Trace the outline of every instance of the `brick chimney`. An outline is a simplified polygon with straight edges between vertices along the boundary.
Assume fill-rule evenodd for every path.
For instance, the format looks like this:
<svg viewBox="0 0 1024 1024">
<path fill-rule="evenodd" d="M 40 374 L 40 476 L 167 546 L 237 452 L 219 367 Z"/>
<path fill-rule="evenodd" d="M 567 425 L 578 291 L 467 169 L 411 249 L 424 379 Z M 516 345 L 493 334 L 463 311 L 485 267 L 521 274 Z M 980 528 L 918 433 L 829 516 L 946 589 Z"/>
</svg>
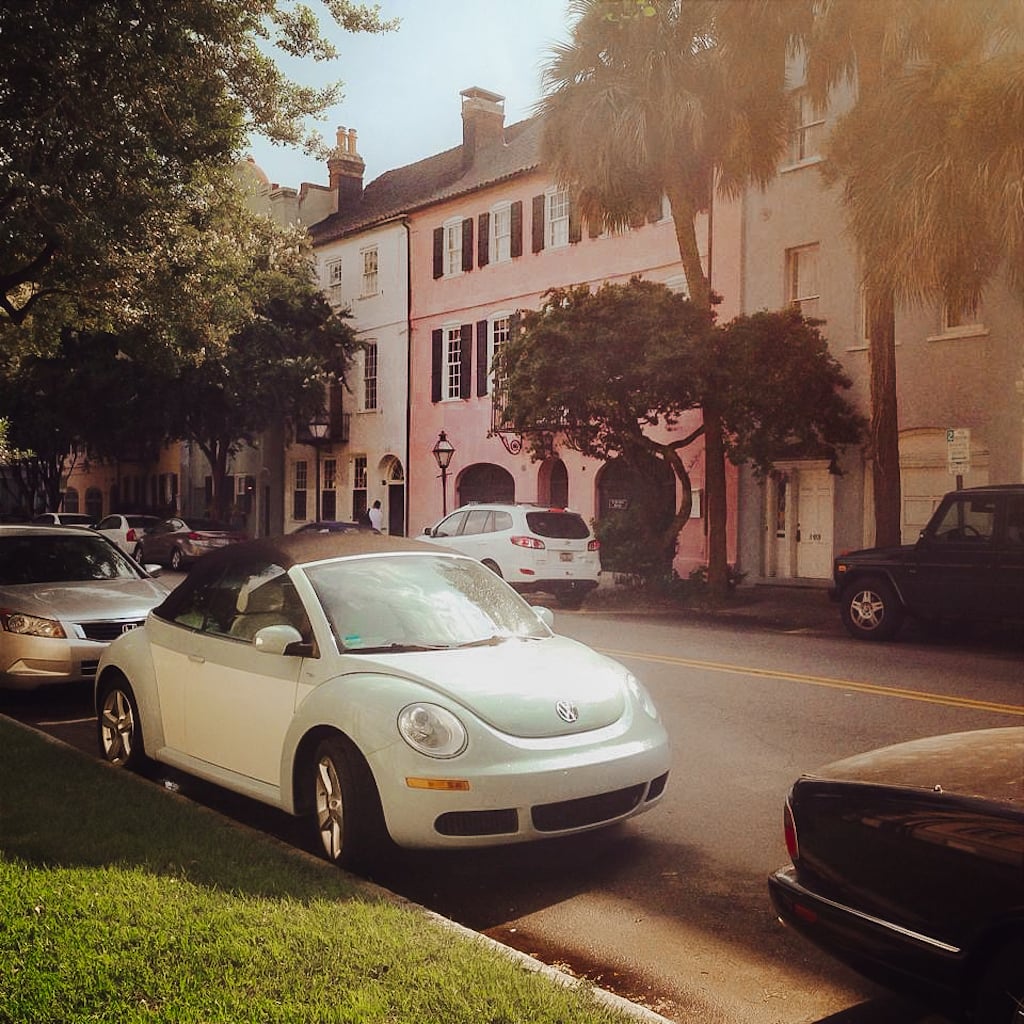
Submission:
<svg viewBox="0 0 1024 1024">
<path fill-rule="evenodd" d="M 473 164 L 476 154 L 483 148 L 492 144 L 504 142 L 504 105 L 505 97 L 478 87 L 473 87 L 462 91 L 463 146 L 462 161 L 463 169 L 467 169 Z"/>
<path fill-rule="evenodd" d="M 358 202 L 362 198 L 365 164 L 357 151 L 357 134 L 355 130 L 338 127 L 336 147 L 328 157 L 329 184 L 330 190 L 337 193 L 337 209 L 340 211 Z"/>
</svg>

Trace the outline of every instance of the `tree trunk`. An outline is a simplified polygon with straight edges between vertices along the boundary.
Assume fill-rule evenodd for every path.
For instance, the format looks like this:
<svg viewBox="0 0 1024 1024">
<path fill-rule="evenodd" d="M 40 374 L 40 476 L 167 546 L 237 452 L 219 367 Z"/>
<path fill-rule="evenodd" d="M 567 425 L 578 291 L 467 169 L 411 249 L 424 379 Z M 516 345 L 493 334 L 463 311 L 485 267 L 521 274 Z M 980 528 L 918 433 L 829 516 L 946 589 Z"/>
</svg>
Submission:
<svg viewBox="0 0 1024 1024">
<path fill-rule="evenodd" d="M 893 546 L 901 543 L 901 493 L 895 349 L 895 303 L 891 289 L 868 293 L 870 393 L 870 441 L 873 464 L 875 542 L 876 546 Z"/>
<path fill-rule="evenodd" d="M 708 543 L 708 585 L 713 598 L 725 597 L 728 587 L 727 540 L 727 511 L 725 453 L 720 416 L 706 405 L 703 409 L 705 456 L 705 494 L 707 501 Z M 691 300 L 696 305 L 710 311 L 712 307 L 710 283 L 702 265 L 696 234 L 697 209 L 681 191 L 669 188 L 667 193 L 675 227 L 677 242 Z"/>
<path fill-rule="evenodd" d="M 721 420 L 717 410 L 705 404 L 703 411 L 704 420 L 705 468 L 705 495 L 707 503 L 708 531 L 708 584 L 711 597 L 716 600 L 724 599 L 728 588 L 727 530 L 727 505 L 725 457 Z"/>
</svg>

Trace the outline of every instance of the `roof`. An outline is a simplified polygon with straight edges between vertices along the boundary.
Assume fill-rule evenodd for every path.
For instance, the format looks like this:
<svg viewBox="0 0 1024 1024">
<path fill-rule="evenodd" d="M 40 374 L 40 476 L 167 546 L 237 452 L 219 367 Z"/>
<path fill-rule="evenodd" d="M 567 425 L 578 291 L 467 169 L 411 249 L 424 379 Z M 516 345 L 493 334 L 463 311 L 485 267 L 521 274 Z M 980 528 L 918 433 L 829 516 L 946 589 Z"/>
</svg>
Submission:
<svg viewBox="0 0 1024 1024">
<path fill-rule="evenodd" d="M 310 232 L 315 244 L 321 244 L 386 222 L 402 215 L 530 172 L 539 166 L 540 119 L 535 117 L 512 124 L 504 129 L 504 141 L 482 146 L 468 168 L 463 168 L 463 145 L 458 146 L 404 167 L 385 172 L 365 187 L 359 201 L 311 226 Z"/>
<path fill-rule="evenodd" d="M 288 569 L 295 565 L 331 558 L 371 553 L 388 553 L 414 551 L 418 553 L 436 553 L 436 548 L 428 547 L 414 540 L 379 534 L 369 530 L 325 534 L 312 532 L 275 536 L 234 544 L 210 553 L 198 561 L 192 572 L 215 570 L 219 567 L 262 559 Z"/>
</svg>

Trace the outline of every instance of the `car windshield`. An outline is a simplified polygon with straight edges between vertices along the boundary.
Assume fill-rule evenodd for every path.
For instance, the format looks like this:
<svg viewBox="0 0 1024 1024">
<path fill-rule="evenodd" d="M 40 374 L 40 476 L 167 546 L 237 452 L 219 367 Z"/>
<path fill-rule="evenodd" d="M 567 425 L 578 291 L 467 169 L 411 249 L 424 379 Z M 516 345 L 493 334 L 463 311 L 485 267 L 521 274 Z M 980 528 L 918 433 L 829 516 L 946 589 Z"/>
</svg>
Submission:
<svg viewBox="0 0 1024 1024">
<path fill-rule="evenodd" d="M 232 532 L 232 528 L 229 524 L 215 520 L 205 519 L 193 519 L 189 521 L 187 528 L 194 532 Z"/>
<path fill-rule="evenodd" d="M 139 579 L 140 574 L 121 552 L 101 537 L 84 534 L 80 536 L 52 535 L 27 536 L 23 535 L 0 537 L 0 585 L 7 585 L 125 579 Z"/>
<path fill-rule="evenodd" d="M 531 607 L 485 566 L 469 558 L 403 553 L 337 560 L 307 567 L 305 571 L 316 591 L 340 648 L 350 652 L 395 651 L 445 649 L 500 641 L 507 638 L 539 639 L 552 635 Z"/>
</svg>

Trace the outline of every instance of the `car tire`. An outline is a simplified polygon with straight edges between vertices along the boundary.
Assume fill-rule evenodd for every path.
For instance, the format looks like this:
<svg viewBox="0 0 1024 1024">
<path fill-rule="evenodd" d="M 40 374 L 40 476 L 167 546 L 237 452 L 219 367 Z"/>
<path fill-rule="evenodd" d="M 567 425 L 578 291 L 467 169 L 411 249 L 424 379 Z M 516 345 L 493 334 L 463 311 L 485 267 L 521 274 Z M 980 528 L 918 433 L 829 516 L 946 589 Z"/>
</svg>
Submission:
<svg viewBox="0 0 1024 1024">
<path fill-rule="evenodd" d="M 124 678 L 120 677 L 102 688 L 98 702 L 97 735 L 101 755 L 109 763 L 132 770 L 139 770 L 147 762 L 138 706 L 131 687 Z"/>
<path fill-rule="evenodd" d="M 326 859 L 345 869 L 363 869 L 380 860 L 391 845 L 384 820 L 378 792 L 368 765 L 350 741 L 338 734 L 324 739 L 317 745 L 308 782 L 314 813 L 313 817 L 317 840 Z"/>
<path fill-rule="evenodd" d="M 869 578 L 857 582 L 847 587 L 842 593 L 840 600 L 842 622 L 848 633 L 856 639 L 882 641 L 894 638 L 902 625 L 904 612 L 895 591 L 887 581 L 876 578 Z"/>
<path fill-rule="evenodd" d="M 132 552 L 132 556 L 135 560 L 141 564 L 143 560 L 144 554 L 143 548 L 141 544 L 137 544 Z"/>
<path fill-rule="evenodd" d="M 1021 966 L 1024 962 L 1024 939 L 1013 939 L 1001 947 L 989 963 L 979 985 L 973 1020 L 978 1024 L 1021 1024 L 1024 1020 L 1024 973 Z"/>
<path fill-rule="evenodd" d="M 504 578 L 499 566 L 494 561 L 487 559 L 489 560 L 483 560 L 482 564 L 500 578 Z"/>
<path fill-rule="evenodd" d="M 184 558 L 179 548 L 175 548 L 172 552 L 171 556 L 170 565 L 171 569 L 175 571 L 181 571 L 184 567 Z"/>
</svg>

